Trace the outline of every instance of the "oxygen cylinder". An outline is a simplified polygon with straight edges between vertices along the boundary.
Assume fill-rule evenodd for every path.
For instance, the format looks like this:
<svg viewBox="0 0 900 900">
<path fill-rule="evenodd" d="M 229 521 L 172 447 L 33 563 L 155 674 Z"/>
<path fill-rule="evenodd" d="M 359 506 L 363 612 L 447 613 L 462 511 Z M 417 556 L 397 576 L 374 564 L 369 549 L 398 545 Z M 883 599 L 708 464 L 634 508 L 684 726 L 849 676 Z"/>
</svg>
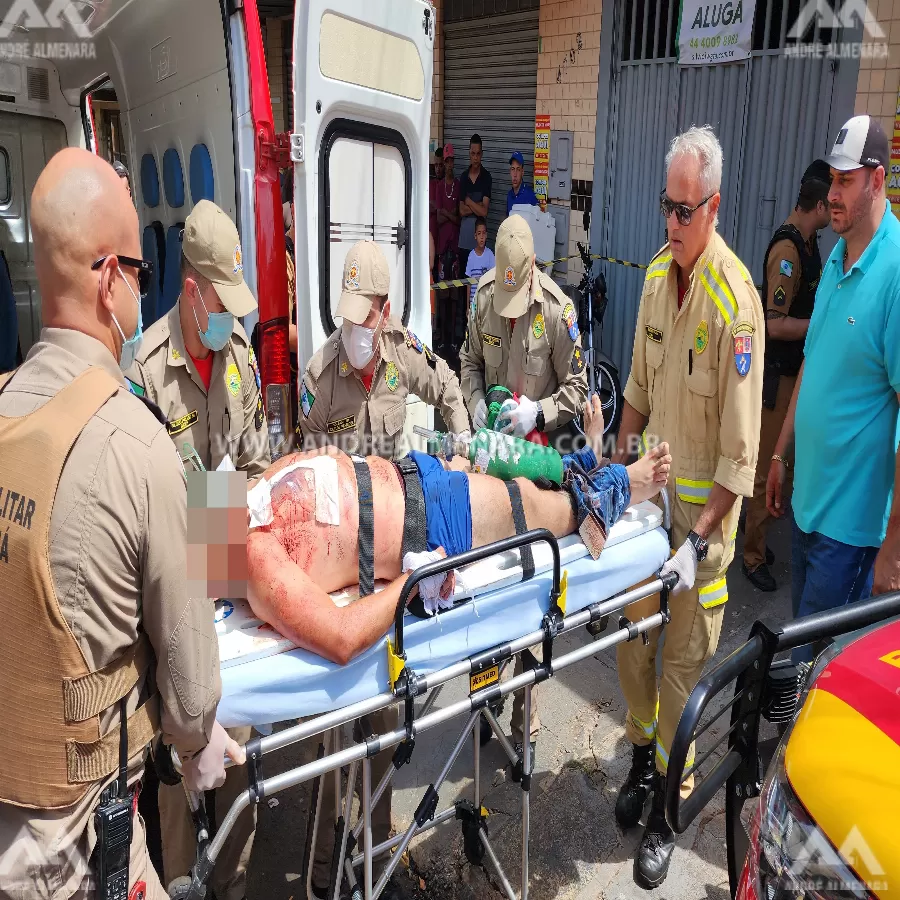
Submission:
<svg viewBox="0 0 900 900">
<path fill-rule="evenodd" d="M 501 385 L 494 385 L 489 387 L 485 397 L 487 408 L 486 428 L 493 430 L 495 426 L 496 420 L 502 406 L 505 401 L 514 398 L 514 393 L 509 389 Z"/>
<path fill-rule="evenodd" d="M 539 445 L 521 438 L 496 432 L 485 428 L 478 431 L 468 444 L 467 455 L 474 471 L 488 474 L 506 480 L 522 477 L 532 480 L 543 477 L 557 484 L 562 484 L 564 474 L 562 458 L 555 449 Z"/>
</svg>

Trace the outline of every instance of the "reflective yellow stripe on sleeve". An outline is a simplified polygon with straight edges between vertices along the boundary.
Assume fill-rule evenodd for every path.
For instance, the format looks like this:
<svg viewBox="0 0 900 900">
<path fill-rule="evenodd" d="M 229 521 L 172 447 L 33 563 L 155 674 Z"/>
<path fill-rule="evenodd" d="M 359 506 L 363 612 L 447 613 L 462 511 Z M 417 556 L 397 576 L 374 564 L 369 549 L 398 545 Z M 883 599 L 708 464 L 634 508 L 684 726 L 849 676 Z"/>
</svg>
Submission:
<svg viewBox="0 0 900 900">
<path fill-rule="evenodd" d="M 686 502 L 702 505 L 706 503 L 709 497 L 713 484 L 713 480 L 694 480 L 676 477 L 676 493 L 678 498 Z"/>
<path fill-rule="evenodd" d="M 664 277 L 667 273 L 671 263 L 672 257 L 670 253 L 654 261 L 648 268 L 646 278 L 660 277 Z"/>
<path fill-rule="evenodd" d="M 705 609 L 709 609 L 723 604 L 727 601 L 728 597 L 726 578 L 722 577 L 721 579 L 706 585 L 699 588 L 699 599 L 701 606 Z"/>
<path fill-rule="evenodd" d="M 647 453 L 648 449 L 646 438 L 646 429 L 641 433 L 638 449 L 638 458 L 641 458 Z"/>
<path fill-rule="evenodd" d="M 714 302 L 722 315 L 726 325 L 730 325 L 738 313 L 738 306 L 733 294 L 725 281 L 720 278 L 711 266 L 707 264 L 699 275 L 700 280 L 708 294 Z"/>
</svg>

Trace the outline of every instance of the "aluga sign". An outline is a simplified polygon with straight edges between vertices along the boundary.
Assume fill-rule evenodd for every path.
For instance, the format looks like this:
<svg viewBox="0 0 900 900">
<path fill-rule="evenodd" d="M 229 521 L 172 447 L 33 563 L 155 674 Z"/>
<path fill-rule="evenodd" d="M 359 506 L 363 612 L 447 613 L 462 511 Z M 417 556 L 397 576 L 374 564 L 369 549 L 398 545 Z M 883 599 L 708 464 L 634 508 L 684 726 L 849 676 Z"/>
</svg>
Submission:
<svg viewBox="0 0 900 900">
<path fill-rule="evenodd" d="M 703 0 L 683 0 L 680 12 L 678 48 L 678 62 L 682 65 L 708 65 L 717 63 L 732 62 L 748 58 L 751 51 L 751 40 L 755 9 L 755 0 L 742 0 L 710 3 Z"/>
</svg>

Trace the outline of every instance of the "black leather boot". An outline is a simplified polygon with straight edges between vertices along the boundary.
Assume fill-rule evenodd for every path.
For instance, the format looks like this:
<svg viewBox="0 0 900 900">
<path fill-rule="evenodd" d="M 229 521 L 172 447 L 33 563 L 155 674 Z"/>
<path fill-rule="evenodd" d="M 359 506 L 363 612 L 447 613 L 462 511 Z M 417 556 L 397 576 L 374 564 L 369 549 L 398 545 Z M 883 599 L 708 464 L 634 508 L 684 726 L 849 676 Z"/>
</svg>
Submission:
<svg viewBox="0 0 900 900">
<path fill-rule="evenodd" d="M 635 858 L 634 878 L 637 884 L 646 889 L 652 889 L 659 886 L 666 878 L 675 844 L 675 837 L 665 818 L 666 775 L 655 773 L 653 802 L 643 837 Z"/>
<path fill-rule="evenodd" d="M 654 741 L 645 746 L 632 745 L 633 755 L 632 765 L 625 782 L 619 793 L 615 808 L 616 821 L 622 829 L 634 828 L 639 822 L 646 802 L 652 792 L 655 769 L 655 753 L 656 743 Z"/>
</svg>

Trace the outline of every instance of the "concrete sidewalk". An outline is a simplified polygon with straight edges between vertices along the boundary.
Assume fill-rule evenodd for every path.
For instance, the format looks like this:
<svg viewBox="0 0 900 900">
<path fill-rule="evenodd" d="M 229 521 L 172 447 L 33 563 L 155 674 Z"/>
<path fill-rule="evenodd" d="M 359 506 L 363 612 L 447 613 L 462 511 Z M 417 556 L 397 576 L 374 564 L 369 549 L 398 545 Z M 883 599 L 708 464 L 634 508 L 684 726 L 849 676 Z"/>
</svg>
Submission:
<svg viewBox="0 0 900 900">
<path fill-rule="evenodd" d="M 540 730 L 531 800 L 530 896 L 537 900 L 581 900 L 660 897 L 669 900 L 729 900 L 725 850 L 724 797 L 721 793 L 679 839 L 669 876 L 661 888 L 648 893 L 637 887 L 632 878 L 633 855 L 643 829 L 621 834 L 612 815 L 616 796 L 630 764 L 630 747 L 624 736 L 624 708 L 616 674 L 614 650 L 606 650 L 562 672 L 540 687 Z M 305 839 L 310 790 L 307 784 L 263 802 L 259 814 L 259 828 L 251 865 L 249 897 L 302 900 L 306 895 L 299 876 Z M 475 868 L 465 859 L 459 823 L 451 821 L 415 840 L 401 867 L 400 887 L 404 896 L 435 900 L 494 900 L 503 896 L 489 863 Z M 780 586 L 775 594 L 757 592 L 741 573 L 741 535 L 735 561 L 728 575 L 729 597 L 716 662 L 746 641 L 752 622 L 765 616 L 779 621 L 790 617 L 789 523 L 780 522 L 771 530 L 769 543 L 777 558 L 772 571 Z M 482 751 L 482 786 L 492 844 L 515 891 L 520 889 L 522 791 L 509 780 L 509 767 L 495 739 Z M 417 738 L 413 762 L 397 774 L 392 820 L 397 831 L 407 827 L 427 785 L 437 776 L 464 723 L 459 719 Z M 472 749 L 465 747 L 441 790 L 439 811 L 460 798 L 472 800 Z M 265 773 L 274 774 L 313 758 L 315 747 L 293 747 L 265 759 Z M 559 655 L 591 639 L 583 629 L 560 638 Z M 437 703 L 444 706 L 465 695 L 463 683 L 447 686 Z M 704 735 L 707 746 L 727 727 L 723 721 Z M 512 703 L 508 698 L 501 722 L 508 731 Z"/>
</svg>

